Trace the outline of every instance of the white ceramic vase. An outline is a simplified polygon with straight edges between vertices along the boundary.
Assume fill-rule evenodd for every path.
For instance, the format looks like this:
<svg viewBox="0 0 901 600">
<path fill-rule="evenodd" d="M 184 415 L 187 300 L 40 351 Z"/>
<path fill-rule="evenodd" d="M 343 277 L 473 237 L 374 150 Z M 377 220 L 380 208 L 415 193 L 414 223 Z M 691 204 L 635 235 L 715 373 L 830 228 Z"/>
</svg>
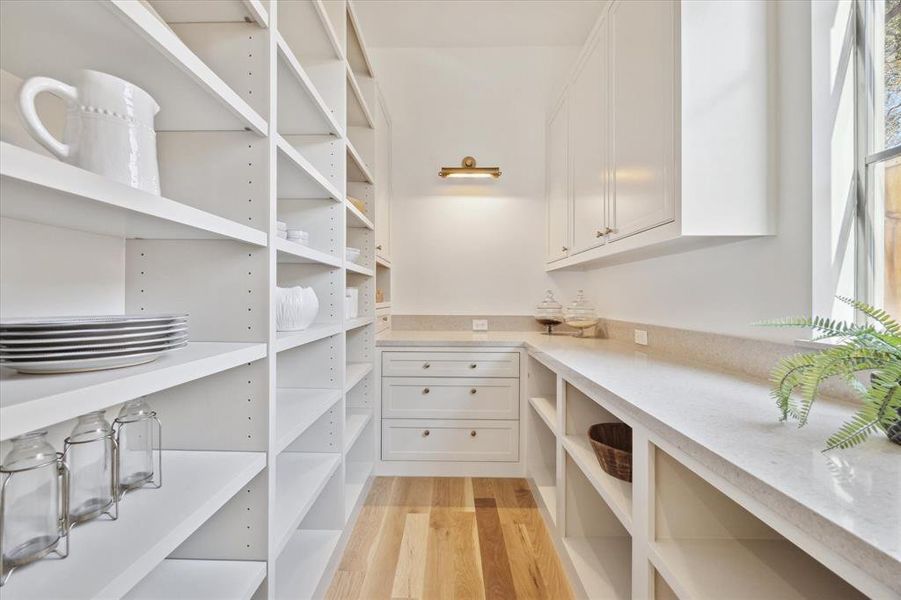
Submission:
<svg viewBox="0 0 901 600">
<path fill-rule="evenodd" d="M 52 153 L 63 161 L 133 187 L 159 195 L 160 190 L 154 119 L 160 108 L 149 94 L 129 82 L 108 74 L 91 70 L 80 70 L 73 86 L 48 77 L 32 77 L 24 82 L 19 93 L 19 108 L 26 126 L 33 137 Z M 62 98 L 67 104 L 66 122 L 62 142 L 52 136 L 38 116 L 35 104 L 36 96 L 43 92 L 48 92 Z"/>
<path fill-rule="evenodd" d="M 312 323 L 318 314 L 319 307 L 318 298 L 313 289 L 296 286 L 297 287 L 284 288 L 280 287 L 276 288 L 276 326 L 278 331 L 297 331 L 307 329 Z"/>
</svg>

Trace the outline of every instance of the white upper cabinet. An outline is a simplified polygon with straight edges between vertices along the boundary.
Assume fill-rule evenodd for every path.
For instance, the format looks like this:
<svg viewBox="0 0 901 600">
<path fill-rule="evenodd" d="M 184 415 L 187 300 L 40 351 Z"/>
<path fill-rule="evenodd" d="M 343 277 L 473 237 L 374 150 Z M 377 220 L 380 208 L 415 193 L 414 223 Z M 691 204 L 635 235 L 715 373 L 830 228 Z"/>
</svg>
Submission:
<svg viewBox="0 0 901 600">
<path fill-rule="evenodd" d="M 611 223 L 610 241 L 674 220 L 673 157 L 673 85 L 674 81 L 673 38 L 674 4 L 667 0 L 646 0 L 641 2 L 617 2 L 611 6 L 608 19 L 611 75 L 611 100 L 608 114 L 611 132 L 611 178 L 609 215 Z"/>
<path fill-rule="evenodd" d="M 390 203 L 393 190 L 391 174 L 391 124 L 381 94 L 378 94 L 378 100 L 376 108 L 376 128 L 375 179 L 377 183 L 375 187 L 375 248 L 377 256 L 390 262 Z"/>
<path fill-rule="evenodd" d="M 568 215 L 569 211 L 568 135 L 568 106 L 565 98 L 550 118 L 547 128 L 547 151 L 546 155 L 547 167 L 546 179 L 547 193 L 547 213 L 548 231 L 546 252 L 547 262 L 555 261 L 565 258 L 569 255 Z"/>
<path fill-rule="evenodd" d="M 767 41 L 770 36 L 766 3 L 707 0 L 614 0 L 604 10 L 583 48 L 548 123 L 547 177 L 548 225 L 547 268 L 551 270 L 598 262 L 614 255 L 648 256 L 723 238 L 771 235 L 775 232 L 774 211 L 768 194 L 773 175 L 768 168 L 768 138 L 771 128 L 768 100 Z"/>
<path fill-rule="evenodd" d="M 570 119 L 572 199 L 572 253 L 578 253 L 605 243 L 607 230 L 608 157 L 607 91 L 608 87 L 606 26 L 605 22 L 584 60 L 579 66 L 572 84 L 569 95 L 572 116 L 578 119 Z"/>
</svg>

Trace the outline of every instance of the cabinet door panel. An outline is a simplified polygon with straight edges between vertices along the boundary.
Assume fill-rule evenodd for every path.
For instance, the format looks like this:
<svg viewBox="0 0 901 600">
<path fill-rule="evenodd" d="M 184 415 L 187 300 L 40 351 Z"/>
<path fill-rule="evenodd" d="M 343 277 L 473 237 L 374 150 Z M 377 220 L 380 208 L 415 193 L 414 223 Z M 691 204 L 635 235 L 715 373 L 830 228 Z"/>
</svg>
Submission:
<svg viewBox="0 0 901 600">
<path fill-rule="evenodd" d="M 375 233 L 376 255 L 390 261 L 390 201 L 392 192 L 391 173 L 391 127 L 386 111 L 380 96 L 377 103 L 376 128 L 375 134 L 376 142 L 375 171 Z"/>
<path fill-rule="evenodd" d="M 601 32 L 573 82 L 570 98 L 570 133 L 572 141 L 572 252 L 577 253 L 605 243 L 607 166 L 606 151 L 608 144 L 607 128 L 606 75 L 606 27 L 602 27 Z"/>
<path fill-rule="evenodd" d="M 564 258 L 568 255 L 568 207 L 569 187 L 568 164 L 568 107 L 565 99 L 549 122 L 547 132 L 547 218 L 548 229 L 546 258 L 549 262 Z"/>
<path fill-rule="evenodd" d="M 674 173 L 673 147 L 674 23 L 674 4 L 668 0 L 648 0 L 640 2 L 618 2 L 610 8 L 608 33 L 611 71 L 611 115 L 612 149 L 610 215 L 614 232 L 609 239 L 615 240 L 673 220 L 675 214 L 673 177 Z"/>
</svg>

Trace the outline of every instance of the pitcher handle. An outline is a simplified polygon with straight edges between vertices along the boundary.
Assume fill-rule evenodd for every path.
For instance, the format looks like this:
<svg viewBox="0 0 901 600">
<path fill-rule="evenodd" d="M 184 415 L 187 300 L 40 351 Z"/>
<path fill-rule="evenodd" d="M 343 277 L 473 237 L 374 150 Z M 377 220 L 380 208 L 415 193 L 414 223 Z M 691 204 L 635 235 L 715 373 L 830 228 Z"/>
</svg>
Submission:
<svg viewBox="0 0 901 600">
<path fill-rule="evenodd" d="M 77 88 L 51 78 L 38 76 L 30 78 L 23 83 L 19 95 L 19 109 L 29 131 L 35 139 L 56 156 L 61 159 L 69 158 L 71 151 L 70 146 L 61 142 L 51 135 L 38 116 L 35 102 L 37 95 L 43 92 L 48 92 L 65 100 L 70 104 L 75 104 L 78 100 Z"/>
</svg>

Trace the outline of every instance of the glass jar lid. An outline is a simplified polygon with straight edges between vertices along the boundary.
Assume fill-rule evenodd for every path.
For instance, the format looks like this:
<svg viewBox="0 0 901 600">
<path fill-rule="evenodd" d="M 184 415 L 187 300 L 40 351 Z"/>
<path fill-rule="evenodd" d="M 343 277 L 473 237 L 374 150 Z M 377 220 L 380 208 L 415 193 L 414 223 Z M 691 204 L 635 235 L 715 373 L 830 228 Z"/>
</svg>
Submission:
<svg viewBox="0 0 901 600">
<path fill-rule="evenodd" d="M 3 471 L 12 472 L 26 470 L 57 462 L 57 454 L 55 450 L 46 439 L 47 431 L 33 431 L 28 433 L 12 438 L 12 447 L 3 459 L 2 465 Z"/>
<path fill-rule="evenodd" d="M 143 397 L 142 397 L 125 402 L 119 412 L 116 421 L 124 423 L 137 421 L 152 418 L 155 414 L 152 408 L 147 403 Z"/>
<path fill-rule="evenodd" d="M 551 290 L 547 290 L 544 299 L 536 306 L 536 316 L 543 316 L 545 317 L 554 316 L 558 317 L 562 316 L 562 305 L 556 301 Z"/>
</svg>

